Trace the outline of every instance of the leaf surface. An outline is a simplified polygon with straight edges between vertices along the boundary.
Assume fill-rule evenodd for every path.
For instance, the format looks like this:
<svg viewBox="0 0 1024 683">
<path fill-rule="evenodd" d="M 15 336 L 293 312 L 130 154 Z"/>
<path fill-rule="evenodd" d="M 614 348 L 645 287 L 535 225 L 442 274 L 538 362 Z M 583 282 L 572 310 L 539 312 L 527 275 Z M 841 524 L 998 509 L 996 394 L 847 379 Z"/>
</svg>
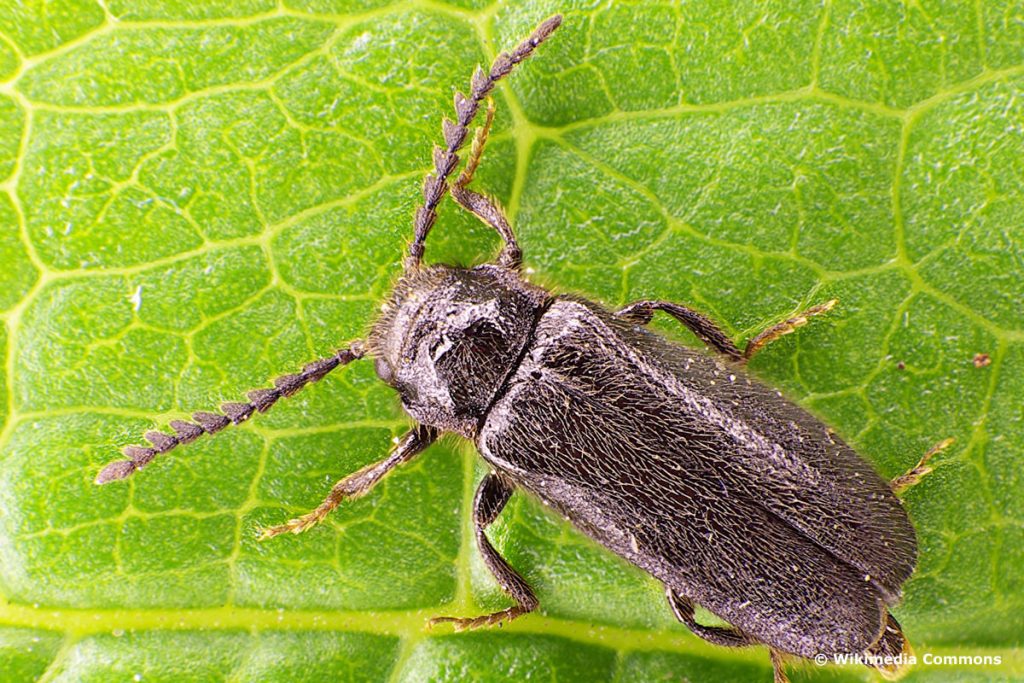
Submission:
<svg viewBox="0 0 1024 683">
<path fill-rule="evenodd" d="M 484 469 L 470 447 L 446 440 L 308 533 L 257 544 L 256 531 L 313 507 L 340 477 L 382 457 L 407 426 L 393 395 L 363 362 L 337 372 L 251 422 L 163 457 L 125 483 L 94 487 L 97 470 L 147 430 L 232 399 L 362 335 L 396 275 L 439 124 L 472 72 L 557 10 L 566 14 L 561 31 L 497 93 L 497 123 L 476 183 L 508 207 L 534 281 L 618 306 L 639 298 L 671 299 L 699 307 L 741 341 L 806 306 L 837 296 L 838 310 L 774 344 L 751 364 L 755 373 L 822 417 L 888 476 L 898 475 L 941 438 L 958 439 L 905 500 L 919 533 L 922 559 L 896 613 L 919 654 L 999 656 L 1002 663 L 920 664 L 906 680 L 1010 680 L 1024 677 L 1024 659 L 1015 646 L 1024 627 L 1024 401 L 1024 11 L 1019 3 L 741 2 L 734 3 L 408 2 L 317 0 L 214 2 L 58 0 L 0 5 L 0 580 L 0 667 L 11 680 L 559 680 L 769 680 L 764 650 L 724 650 L 704 644 L 673 621 L 656 582 L 587 540 L 520 493 L 488 533 L 537 590 L 543 610 L 499 630 L 456 635 L 424 624 L 437 614 L 471 615 L 508 606 L 475 552 L 468 505 Z M 477 263 L 494 253 L 496 238 L 448 201 L 427 249 L 429 260 Z M 796 680 L 865 680 L 867 668 L 795 666 Z M 659 319 L 656 328 L 686 344 L 696 340 Z"/>
</svg>

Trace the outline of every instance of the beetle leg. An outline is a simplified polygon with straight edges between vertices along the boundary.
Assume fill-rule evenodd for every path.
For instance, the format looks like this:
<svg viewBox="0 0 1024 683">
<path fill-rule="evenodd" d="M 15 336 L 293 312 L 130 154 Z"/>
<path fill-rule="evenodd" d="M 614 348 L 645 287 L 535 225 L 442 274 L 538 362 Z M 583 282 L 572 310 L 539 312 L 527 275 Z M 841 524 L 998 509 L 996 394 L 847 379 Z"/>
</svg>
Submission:
<svg viewBox="0 0 1024 683">
<path fill-rule="evenodd" d="M 408 461 L 426 449 L 439 435 L 435 428 L 419 425 L 403 436 L 387 458 L 369 465 L 339 481 L 320 505 L 311 512 L 280 525 L 263 529 L 259 538 L 263 540 L 285 533 L 301 533 L 320 522 L 344 500 L 356 498 L 366 493 L 387 474 L 398 465 Z"/>
<path fill-rule="evenodd" d="M 484 123 L 476 130 L 472 144 L 471 151 L 464 168 L 454 185 L 463 188 L 470 183 L 479 165 L 489 134 L 494 118 L 496 107 L 493 99 L 488 97 Z"/>
<path fill-rule="evenodd" d="M 920 482 L 922 478 L 934 469 L 927 463 L 936 454 L 947 448 L 954 442 L 954 438 L 947 438 L 935 445 L 925 453 L 915 466 L 902 475 L 896 477 L 889 483 L 894 493 L 899 494 Z"/>
<path fill-rule="evenodd" d="M 676 593 L 672 588 L 666 587 L 666 596 L 670 606 L 676 618 L 690 629 L 697 636 L 713 644 L 729 647 L 740 647 L 753 645 L 759 642 L 735 627 L 709 626 L 702 625 L 695 620 L 694 606 L 691 600 Z"/>
<path fill-rule="evenodd" d="M 763 331 L 748 342 L 743 353 L 743 360 L 747 361 L 752 357 L 762 348 L 769 343 L 780 337 L 790 333 L 807 323 L 810 317 L 827 313 L 838 303 L 838 299 L 832 299 L 824 303 L 813 306 L 782 322 L 772 326 Z"/>
<path fill-rule="evenodd" d="M 471 87 L 469 96 L 456 92 L 454 100 L 456 120 L 443 119 L 442 128 L 445 145 L 434 149 L 434 170 L 426 176 L 422 191 L 424 203 L 417 209 L 414 219 L 414 233 L 404 265 L 405 272 L 420 268 L 425 248 L 424 243 L 436 220 L 436 210 L 448 188 L 448 178 L 458 165 L 459 158 L 457 153 L 463 144 L 481 103 L 488 97 L 497 83 L 511 72 L 515 66 L 527 58 L 561 25 L 562 15 L 555 15 L 541 23 L 528 38 L 511 51 L 500 53 L 487 72 L 478 67 L 471 80 Z"/>
<path fill-rule="evenodd" d="M 707 345 L 734 361 L 745 363 L 767 344 L 776 339 L 792 332 L 807 323 L 810 317 L 828 312 L 839 302 L 835 298 L 823 304 L 813 306 L 790 318 L 763 331 L 748 342 L 742 353 L 728 336 L 714 321 L 700 313 L 683 305 L 665 301 L 644 300 L 633 303 L 620 310 L 615 314 L 638 324 L 648 324 L 653 317 L 653 312 L 657 310 L 664 311 L 683 324 Z"/>
<path fill-rule="evenodd" d="M 868 665 L 879 670 L 880 675 L 887 680 L 894 680 L 900 677 L 913 654 L 913 649 L 903 633 L 900 625 L 891 614 L 887 613 L 885 626 L 877 641 L 863 653 L 876 662 Z"/>
<path fill-rule="evenodd" d="M 463 618 L 442 616 L 429 620 L 429 626 L 451 621 L 457 631 L 499 624 L 535 610 L 540 603 L 527 583 L 494 548 L 485 534 L 485 530 L 497 517 L 511 496 L 514 488 L 497 474 L 490 473 L 482 481 L 475 495 L 473 512 L 476 540 L 485 564 L 501 588 L 517 602 L 515 606 L 483 616 Z"/>
<path fill-rule="evenodd" d="M 664 301 L 643 300 L 635 302 L 616 312 L 616 315 L 636 323 L 646 325 L 652 320 L 654 312 L 658 310 L 665 312 L 680 322 L 706 344 L 715 350 L 733 360 L 742 361 L 744 356 L 723 330 L 711 319 L 696 311 L 680 304 Z"/>
<path fill-rule="evenodd" d="M 483 126 L 478 129 L 474 138 L 471 153 L 465 168 L 457 180 L 450 188 L 451 197 L 460 205 L 498 233 L 505 243 L 496 261 L 501 265 L 517 271 L 521 265 L 522 253 L 509 222 L 501 209 L 494 200 L 482 194 L 470 190 L 466 187 L 471 180 L 479 164 L 493 119 L 494 111 L 493 101 L 489 100 L 486 120 Z"/>
<path fill-rule="evenodd" d="M 734 627 L 712 626 L 705 626 L 696 621 L 693 602 L 689 599 L 676 593 L 672 588 L 666 586 L 666 596 L 670 606 L 676 618 L 690 629 L 697 636 L 713 644 L 728 647 L 741 647 L 762 644 L 758 640 Z M 769 646 L 769 651 L 774 673 L 774 683 L 788 683 L 781 652 Z"/>
<path fill-rule="evenodd" d="M 789 679 L 785 672 L 783 654 L 782 652 L 774 648 L 769 647 L 769 653 L 773 669 L 773 683 L 789 683 Z"/>
<path fill-rule="evenodd" d="M 451 195 L 461 206 L 469 211 L 499 234 L 505 243 L 497 258 L 498 265 L 514 270 L 519 270 L 522 260 L 522 251 L 517 242 L 513 231 L 502 211 L 492 199 L 486 196 L 454 184 L 451 188 Z"/>
</svg>

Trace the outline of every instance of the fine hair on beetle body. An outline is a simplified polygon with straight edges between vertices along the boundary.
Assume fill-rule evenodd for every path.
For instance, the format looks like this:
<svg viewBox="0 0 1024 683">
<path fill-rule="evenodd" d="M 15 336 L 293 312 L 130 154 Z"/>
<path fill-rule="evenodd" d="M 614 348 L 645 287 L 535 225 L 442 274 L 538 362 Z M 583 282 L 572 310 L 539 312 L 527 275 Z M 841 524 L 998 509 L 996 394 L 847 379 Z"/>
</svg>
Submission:
<svg viewBox="0 0 1024 683">
<path fill-rule="evenodd" d="M 521 273 L 523 255 L 505 213 L 493 199 L 469 187 L 483 154 L 494 113 L 491 90 L 561 25 L 560 15 L 544 20 L 521 44 L 473 74 L 468 94 L 454 94 L 455 119 L 442 121 L 443 145 L 435 147 L 400 276 L 367 337 L 235 401 L 169 424 L 174 434 L 154 431 L 97 474 L 100 485 L 125 478 L 173 448 L 249 419 L 337 368 L 364 357 L 372 358 L 377 376 L 398 393 L 404 410 L 416 422 L 385 458 L 341 479 L 311 513 L 263 531 L 262 538 L 304 531 L 322 520 L 344 500 L 365 494 L 390 471 L 415 457 L 447 432 L 472 440 L 491 470 L 480 483 L 472 507 L 475 538 L 484 563 L 514 604 L 489 615 L 433 618 L 431 624 L 452 622 L 457 630 L 501 624 L 539 608 L 532 586 L 496 551 L 485 533 L 516 489 L 522 489 L 566 517 L 578 530 L 664 583 L 669 608 L 696 636 L 725 647 L 767 645 L 776 681 L 786 680 L 783 657 L 828 658 L 856 656 L 886 676 L 898 675 L 911 648 L 891 612 L 918 560 L 915 532 L 897 494 L 929 472 L 928 459 L 950 442 L 940 443 L 904 475 L 888 482 L 825 424 L 746 372 L 745 362 L 766 345 L 834 308 L 834 299 L 811 307 L 755 335 L 741 350 L 713 320 L 680 303 L 643 299 L 616 311 L 579 296 L 556 293 L 527 281 Z M 499 234 L 504 244 L 493 262 L 464 268 L 424 262 L 425 244 L 445 195 Z M 646 329 L 658 310 L 681 322 L 709 348 L 705 351 L 679 345 Z M 707 626 L 695 619 L 695 606 L 704 607 L 729 625 Z"/>
</svg>

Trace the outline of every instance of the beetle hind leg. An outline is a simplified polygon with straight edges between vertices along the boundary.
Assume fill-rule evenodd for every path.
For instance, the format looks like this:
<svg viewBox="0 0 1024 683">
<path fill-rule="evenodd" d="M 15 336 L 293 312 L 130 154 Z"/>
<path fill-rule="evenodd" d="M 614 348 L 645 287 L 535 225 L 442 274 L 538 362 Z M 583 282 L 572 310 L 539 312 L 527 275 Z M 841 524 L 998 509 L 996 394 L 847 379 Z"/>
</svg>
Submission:
<svg viewBox="0 0 1024 683">
<path fill-rule="evenodd" d="M 457 631 L 495 625 L 511 620 L 536 609 L 539 603 L 534 593 L 526 582 L 495 549 L 485 534 L 485 530 L 497 517 L 511 496 L 514 487 L 494 473 L 487 475 L 481 483 L 475 496 L 473 512 L 476 540 L 484 562 L 501 588 L 515 600 L 517 604 L 512 607 L 482 616 L 464 618 L 443 616 L 433 618 L 427 623 L 431 626 L 441 623 L 453 623 Z"/>
<path fill-rule="evenodd" d="M 428 623 L 430 627 L 443 623 L 453 623 L 455 631 L 471 630 L 503 624 L 531 611 L 536 608 L 517 605 L 506 609 L 476 617 L 465 617 L 465 618 L 445 616 L 431 618 Z"/>
<path fill-rule="evenodd" d="M 898 622 L 892 615 L 887 613 L 885 626 L 881 634 L 874 644 L 864 652 L 870 658 L 869 662 L 875 659 L 878 663 L 869 665 L 874 667 L 882 677 L 888 680 L 895 680 L 901 677 L 908 666 L 914 653 Z"/>
<path fill-rule="evenodd" d="M 769 647 L 769 653 L 771 662 L 773 669 L 773 683 L 789 683 L 789 679 L 785 671 L 785 667 L 784 656 L 782 652 L 774 648 Z"/>
<path fill-rule="evenodd" d="M 673 612 L 677 619 L 691 630 L 697 636 L 713 644 L 728 647 L 741 647 L 761 644 L 760 641 L 737 628 L 729 626 L 708 626 L 698 623 L 695 617 L 693 601 L 676 593 L 672 588 L 666 587 L 666 596 Z M 774 683 L 788 683 L 788 678 L 785 673 L 783 653 L 769 646 L 769 650 L 774 676 Z"/>
<path fill-rule="evenodd" d="M 690 629 L 694 634 L 712 644 L 729 647 L 742 647 L 757 644 L 758 641 L 742 631 L 734 627 L 714 626 L 705 626 L 696 621 L 693 601 L 677 593 L 671 588 L 666 587 L 666 596 L 675 617 Z"/>
</svg>

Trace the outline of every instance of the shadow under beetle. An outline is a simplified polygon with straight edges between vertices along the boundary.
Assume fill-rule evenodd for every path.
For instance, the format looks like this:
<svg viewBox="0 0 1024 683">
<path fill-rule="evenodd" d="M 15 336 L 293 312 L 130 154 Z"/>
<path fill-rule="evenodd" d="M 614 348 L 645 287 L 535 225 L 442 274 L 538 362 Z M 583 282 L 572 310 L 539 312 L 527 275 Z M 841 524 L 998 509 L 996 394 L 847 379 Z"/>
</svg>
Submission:
<svg viewBox="0 0 1024 683">
<path fill-rule="evenodd" d="M 511 52 L 499 55 L 488 72 L 478 68 L 472 77 L 470 95 L 455 94 L 456 121 L 443 120 L 444 147 L 435 147 L 403 273 L 368 338 L 247 394 L 248 401 L 223 403 L 221 413 L 195 412 L 194 422 L 171 421 L 175 435 L 148 431 L 149 446 L 130 446 L 96 476 L 99 484 L 123 478 L 178 445 L 242 422 L 352 360 L 372 356 L 378 377 L 398 392 L 405 410 L 417 423 L 386 458 L 341 480 L 314 512 L 264 531 L 264 537 L 309 529 L 347 498 L 363 495 L 395 467 L 417 456 L 446 431 L 471 439 L 493 471 L 482 480 L 473 503 L 475 536 L 485 564 L 515 605 L 492 614 L 468 618 L 438 617 L 462 629 L 498 624 L 535 610 L 539 602 L 530 586 L 494 548 L 484 533 L 517 488 L 525 489 L 569 519 L 580 531 L 663 582 L 673 614 L 703 640 L 726 646 L 768 645 L 777 681 L 785 680 L 782 656 L 862 655 L 885 675 L 895 675 L 909 646 L 889 610 L 916 564 L 916 533 L 895 493 L 927 474 L 930 451 L 910 472 L 889 483 L 818 419 L 746 374 L 742 365 L 764 345 L 833 307 L 832 300 L 761 332 L 741 351 L 713 321 L 681 304 L 642 300 L 615 312 L 580 297 L 556 294 L 529 283 L 519 275 L 522 254 L 509 224 L 494 200 L 467 188 L 479 163 L 493 116 L 492 88 L 561 25 L 561 16 L 553 16 Z M 495 262 L 468 268 L 421 264 L 425 242 L 445 193 L 501 235 L 505 243 Z M 676 318 L 714 351 L 711 355 L 673 343 L 645 329 L 657 310 Z M 486 100 L 488 105 L 463 172 L 452 182 L 470 126 Z M 697 604 L 730 624 L 708 627 L 694 619 Z"/>
</svg>

